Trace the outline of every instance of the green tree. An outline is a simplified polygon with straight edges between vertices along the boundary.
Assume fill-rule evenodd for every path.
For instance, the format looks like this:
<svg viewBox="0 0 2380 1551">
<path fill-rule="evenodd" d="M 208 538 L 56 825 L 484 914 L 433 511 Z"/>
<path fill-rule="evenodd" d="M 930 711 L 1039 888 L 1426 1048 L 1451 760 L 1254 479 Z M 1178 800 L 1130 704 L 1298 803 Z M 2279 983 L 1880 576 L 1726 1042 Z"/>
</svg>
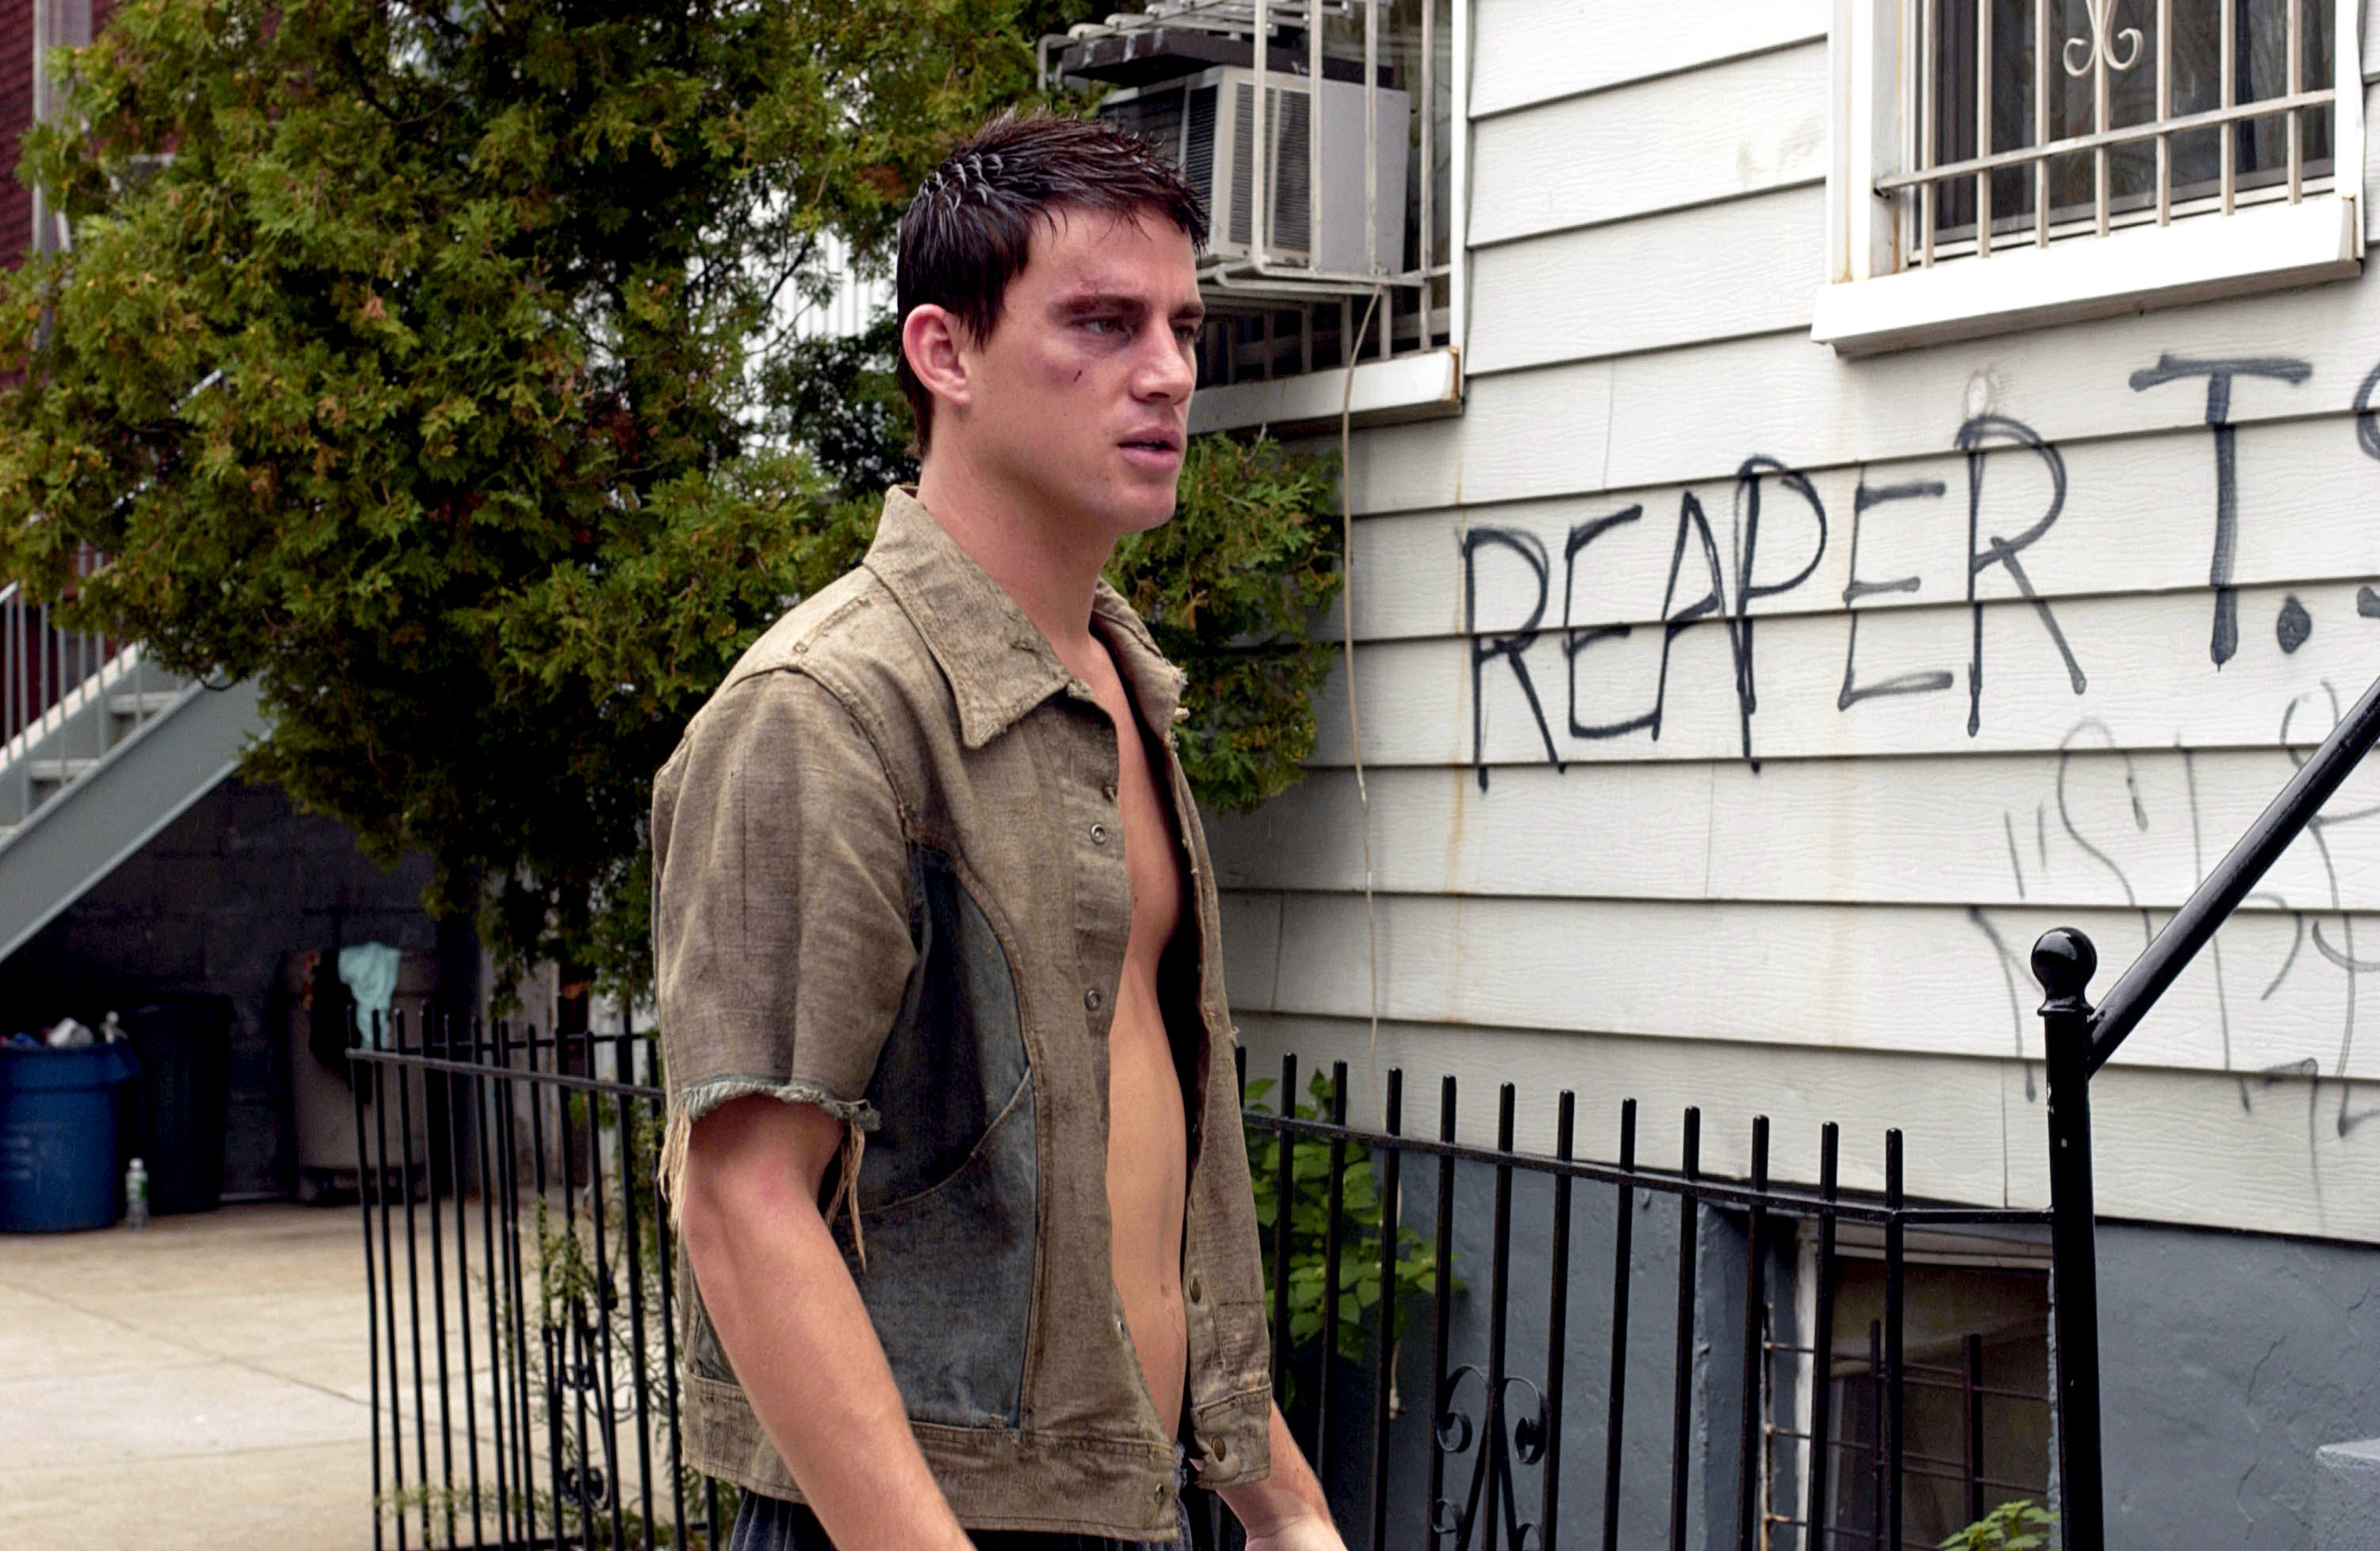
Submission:
<svg viewBox="0 0 2380 1551">
<path fill-rule="evenodd" d="M 433 910 L 471 910 L 500 953 L 587 962 L 632 989 L 645 970 L 643 825 L 650 779 L 692 710 L 765 623 L 856 557 L 873 524 L 851 447 L 804 444 L 780 392 L 803 358 L 780 328 L 786 299 L 824 286 L 822 237 L 834 232 L 880 264 L 908 191 L 959 132 L 1033 91 L 1031 35 L 1073 7 L 1002 0 L 124 0 L 96 43 L 67 63 L 67 126 L 29 135 L 24 169 L 72 220 L 73 246 L 0 279 L 0 565 L 183 671 L 256 678 L 273 727 L 247 770 L 349 825 L 382 859 L 418 848 L 434 861 Z M 1185 581 L 1172 618 L 1294 636 L 1330 588 L 1318 481 L 1264 453 L 1308 539 L 1286 615 L 1200 612 Z M 1285 732 L 1209 718 L 1238 763 L 1301 752 L 1296 705 Z M 1274 765 L 1225 785 L 1231 801 L 1294 777 Z M 72 559 L 87 544 L 113 562 L 77 588 Z"/>
</svg>

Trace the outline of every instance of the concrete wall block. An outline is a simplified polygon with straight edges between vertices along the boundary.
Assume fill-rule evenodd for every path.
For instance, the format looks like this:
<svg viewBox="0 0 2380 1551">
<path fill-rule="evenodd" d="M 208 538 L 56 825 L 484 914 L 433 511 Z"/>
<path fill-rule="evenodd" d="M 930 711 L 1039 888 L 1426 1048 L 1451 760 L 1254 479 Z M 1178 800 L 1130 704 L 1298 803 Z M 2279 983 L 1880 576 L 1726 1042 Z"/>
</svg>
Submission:
<svg viewBox="0 0 2380 1551">
<path fill-rule="evenodd" d="M 2313 1503 L 2313 1551 L 2362 1551 L 2380 1545 L 2380 1438 L 2328 1445 L 2316 1450 L 2316 1478 Z"/>
<path fill-rule="evenodd" d="M 75 908 L 94 913 L 128 913 L 147 914 L 155 910 L 164 894 L 157 858 L 144 851 L 126 859 L 85 892 Z"/>
<path fill-rule="evenodd" d="M 2316 1491 L 2314 1456 L 2325 1440 L 2373 1431 L 2380 1384 L 2380 1248 L 2298 1239 L 2108 1223 L 2100 1231 L 2101 1367 L 2109 1544 L 2126 1546 L 2214 1545 L 2251 1551 L 2301 1551 L 2309 1543 Z"/>
<path fill-rule="evenodd" d="M 157 860 L 181 860 L 219 856 L 225 851 L 230 800 L 225 784 L 192 805 L 171 822 L 142 849 L 141 855 Z"/>
</svg>

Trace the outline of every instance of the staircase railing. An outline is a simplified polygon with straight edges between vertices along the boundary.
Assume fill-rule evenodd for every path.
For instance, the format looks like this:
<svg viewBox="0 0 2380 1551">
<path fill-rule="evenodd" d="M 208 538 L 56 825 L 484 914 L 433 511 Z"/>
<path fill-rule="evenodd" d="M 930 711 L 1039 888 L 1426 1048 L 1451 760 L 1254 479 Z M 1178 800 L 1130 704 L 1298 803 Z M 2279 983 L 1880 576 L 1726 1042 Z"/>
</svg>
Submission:
<svg viewBox="0 0 2380 1551">
<path fill-rule="evenodd" d="M 0 841 L 92 769 L 143 724 L 167 709 L 186 686 L 180 679 L 157 670 L 138 644 L 62 624 L 53 605 L 32 600 L 14 582 L 0 588 Z M 90 575 L 104 563 L 104 556 L 88 552 L 77 565 L 79 575 Z"/>
<path fill-rule="evenodd" d="M 2089 1106 L 2089 1082 L 2380 739 L 2380 680 L 2376 680 L 2127 970 L 2095 1011 L 2084 995 L 2098 958 L 2087 934 L 2062 927 L 2044 934 L 2032 951 L 2032 965 L 2047 996 L 2043 1007 L 2049 1115 L 2054 1313 L 2063 1541 L 2066 1551 L 2104 1551 L 2095 1225 Z"/>
</svg>

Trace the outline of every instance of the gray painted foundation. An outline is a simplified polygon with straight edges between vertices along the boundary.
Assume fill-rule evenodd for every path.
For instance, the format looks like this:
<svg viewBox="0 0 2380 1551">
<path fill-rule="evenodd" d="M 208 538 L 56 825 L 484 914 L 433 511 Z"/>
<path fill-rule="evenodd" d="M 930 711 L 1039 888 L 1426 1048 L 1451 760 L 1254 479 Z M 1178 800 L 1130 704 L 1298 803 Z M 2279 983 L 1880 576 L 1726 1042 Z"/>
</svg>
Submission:
<svg viewBox="0 0 2380 1551">
<path fill-rule="evenodd" d="M 2318 1450 L 2336 1440 L 2380 1435 L 2380 1247 L 2132 1224 L 2102 1224 L 2098 1238 L 2108 1545 L 2119 1551 L 2204 1546 L 2249 1551 L 2296 1551 L 2314 1545 Z M 2348 1544 L 2380 1546 L 2379 1537 Z"/>
</svg>

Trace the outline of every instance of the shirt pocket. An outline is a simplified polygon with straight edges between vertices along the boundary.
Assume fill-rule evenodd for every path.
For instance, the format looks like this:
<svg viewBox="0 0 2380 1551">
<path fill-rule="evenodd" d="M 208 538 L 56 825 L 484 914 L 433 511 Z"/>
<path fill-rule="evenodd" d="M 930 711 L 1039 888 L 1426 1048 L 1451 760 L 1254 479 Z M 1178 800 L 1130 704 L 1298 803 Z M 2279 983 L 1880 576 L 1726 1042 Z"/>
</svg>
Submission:
<svg viewBox="0 0 2380 1551">
<path fill-rule="evenodd" d="M 1026 1361 L 1031 1325 L 1038 1196 L 1033 1085 L 1029 1073 L 956 1170 L 913 1194 L 860 1210 L 857 1239 L 866 1244 L 863 1268 L 852 1236 L 841 1226 L 837 1233 L 911 1421 L 953 1426 L 1013 1429 L 1020 1424 Z"/>
<path fill-rule="evenodd" d="M 856 1179 L 856 1234 L 840 1223 L 837 1232 L 912 1421 L 945 1425 L 1013 1428 L 1020 1423 L 1040 1206 L 1034 1073 L 1027 1059 L 1015 983 L 1001 935 L 951 856 L 921 846 L 911 853 L 912 934 L 917 954 L 899 1014 L 867 1088 L 880 1127 L 868 1135 Z"/>
</svg>

